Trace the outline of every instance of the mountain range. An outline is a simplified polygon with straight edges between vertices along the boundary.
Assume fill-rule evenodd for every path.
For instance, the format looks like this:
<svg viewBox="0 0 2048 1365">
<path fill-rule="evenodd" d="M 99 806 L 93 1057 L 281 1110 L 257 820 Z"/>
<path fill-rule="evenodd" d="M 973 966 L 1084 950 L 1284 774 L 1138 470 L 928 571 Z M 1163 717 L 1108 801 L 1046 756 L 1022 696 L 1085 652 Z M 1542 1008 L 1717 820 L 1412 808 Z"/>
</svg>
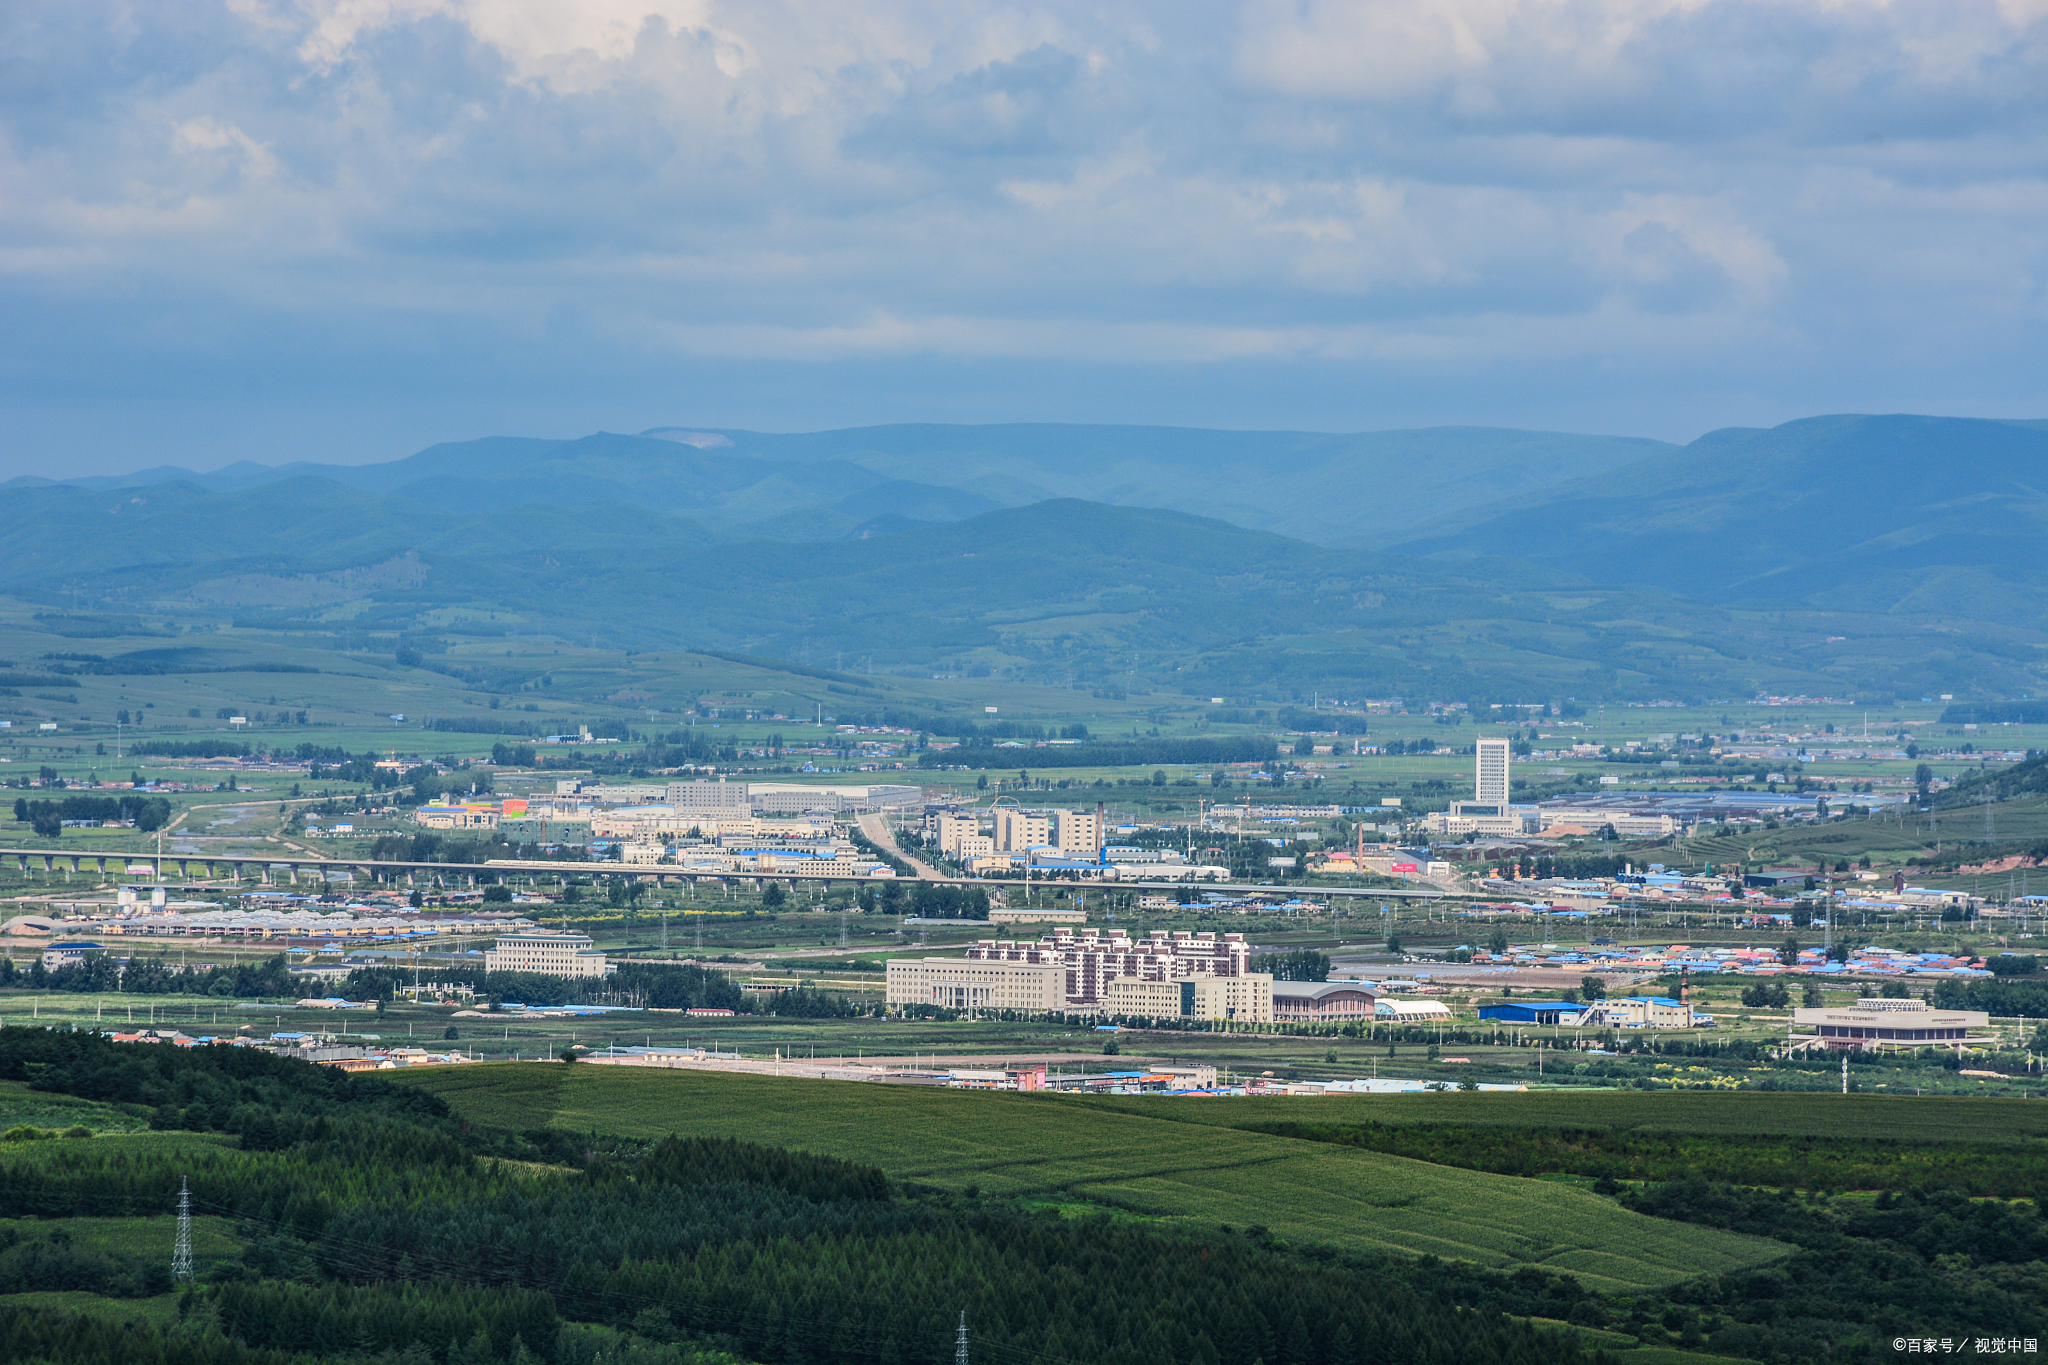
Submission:
<svg viewBox="0 0 2048 1365">
<path fill-rule="evenodd" d="M 1105 686 L 1134 675 L 1194 688 L 1491 696 L 1534 694 L 1731 696 L 1759 689 L 2030 694 L 2047 644 L 2039 563 L 2048 423 L 1849 415 L 1710 434 L 1687 445 L 1474 428 L 1339 436 L 1097 427 L 889 427 L 793 436 L 677 428 L 558 441 L 503 437 L 434 447 L 403 460 L 369 466 L 241 465 L 207 474 L 162 468 L 114 479 L 19 480 L 0 488 L 0 534 L 18 600 L 140 621 L 215 620 L 317 646 L 338 628 L 406 635 L 571 632 L 638 649 L 687 645 L 798 660 L 860 658 L 889 669 L 993 669 Z"/>
</svg>

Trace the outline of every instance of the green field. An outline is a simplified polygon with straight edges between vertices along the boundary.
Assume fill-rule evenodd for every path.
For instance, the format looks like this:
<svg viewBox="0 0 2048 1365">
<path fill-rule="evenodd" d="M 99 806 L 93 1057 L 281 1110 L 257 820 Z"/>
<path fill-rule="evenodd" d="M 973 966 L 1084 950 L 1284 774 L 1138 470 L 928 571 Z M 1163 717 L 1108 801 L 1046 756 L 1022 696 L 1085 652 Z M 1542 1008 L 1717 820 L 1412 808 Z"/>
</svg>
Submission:
<svg viewBox="0 0 2048 1365">
<path fill-rule="evenodd" d="M 520 1130 L 548 1127 L 647 1139 L 672 1133 L 769 1142 L 878 1165 L 895 1178 L 950 1189 L 1107 1208 L 1167 1224 L 1261 1226 L 1290 1241 L 1455 1258 L 1491 1267 L 1535 1266 L 1576 1275 L 1591 1288 L 1618 1293 L 1770 1261 L 1787 1250 L 1774 1243 L 1631 1214 L 1610 1201 L 1565 1184 L 1488 1175 L 1373 1153 L 1213 1127 L 1067 1098 L 711 1074 L 542 1064 L 425 1070 L 398 1077 L 439 1094 L 472 1122 Z"/>
</svg>

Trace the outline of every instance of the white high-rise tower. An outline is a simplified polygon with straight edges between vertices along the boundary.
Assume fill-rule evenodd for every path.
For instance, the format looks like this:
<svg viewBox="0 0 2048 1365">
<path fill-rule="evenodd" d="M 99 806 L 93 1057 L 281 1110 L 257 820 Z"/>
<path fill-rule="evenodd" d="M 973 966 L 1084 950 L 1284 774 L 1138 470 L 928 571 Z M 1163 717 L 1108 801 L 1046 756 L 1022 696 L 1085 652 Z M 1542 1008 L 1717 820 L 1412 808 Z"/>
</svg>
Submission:
<svg viewBox="0 0 2048 1365">
<path fill-rule="evenodd" d="M 1483 738 L 1476 741 L 1475 804 L 1497 805 L 1499 814 L 1506 815 L 1510 800 L 1510 785 L 1509 774 L 1511 754 L 1510 741 L 1498 738 Z"/>
</svg>

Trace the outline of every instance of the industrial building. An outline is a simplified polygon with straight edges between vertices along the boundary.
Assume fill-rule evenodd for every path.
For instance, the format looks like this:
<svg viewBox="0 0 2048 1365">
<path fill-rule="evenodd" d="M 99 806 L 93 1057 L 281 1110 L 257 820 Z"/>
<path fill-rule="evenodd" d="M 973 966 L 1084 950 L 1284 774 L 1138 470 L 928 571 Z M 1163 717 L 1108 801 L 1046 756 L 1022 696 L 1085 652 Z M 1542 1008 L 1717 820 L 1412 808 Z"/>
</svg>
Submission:
<svg viewBox="0 0 2048 1365">
<path fill-rule="evenodd" d="M 1661 997 L 1622 997 L 1580 1004 L 1566 1001 L 1508 1001 L 1479 1006 L 1479 1016 L 1482 1021 L 1542 1026 L 1677 1029 L 1691 1028 L 1705 1022 L 1705 1017 L 1696 1013 L 1687 1002 Z"/>
<path fill-rule="evenodd" d="M 1531 1000 L 1484 1004 L 1478 1008 L 1480 1021 L 1538 1026 L 1555 1026 L 1574 1027 L 1580 1024 L 1584 1011 L 1576 1002 Z"/>
<path fill-rule="evenodd" d="M 1924 999 L 1865 998 L 1848 1007 L 1796 1008 L 1793 1012 L 1793 1043 L 1807 1047 L 1818 1046 L 1826 1050 L 1900 1050 L 1923 1047 L 1962 1047 L 1972 1042 L 1971 1031 L 1989 1029 L 1989 1014 L 1979 1011 L 1934 1009 Z"/>
<path fill-rule="evenodd" d="M 1701 1020 L 1687 1002 L 1661 997 L 1618 997 L 1597 1002 L 1587 1007 L 1586 1025 L 1625 1028 L 1692 1028 Z"/>
<path fill-rule="evenodd" d="M 518 972 L 577 978 L 602 977 L 613 971 L 603 951 L 594 949 L 590 936 L 535 929 L 502 934 L 485 954 L 486 972 Z"/>
<path fill-rule="evenodd" d="M 89 956 L 106 951 L 100 943 L 81 941 L 54 942 L 46 946 L 42 955 L 42 966 L 51 970 L 76 963 L 84 962 Z"/>
</svg>

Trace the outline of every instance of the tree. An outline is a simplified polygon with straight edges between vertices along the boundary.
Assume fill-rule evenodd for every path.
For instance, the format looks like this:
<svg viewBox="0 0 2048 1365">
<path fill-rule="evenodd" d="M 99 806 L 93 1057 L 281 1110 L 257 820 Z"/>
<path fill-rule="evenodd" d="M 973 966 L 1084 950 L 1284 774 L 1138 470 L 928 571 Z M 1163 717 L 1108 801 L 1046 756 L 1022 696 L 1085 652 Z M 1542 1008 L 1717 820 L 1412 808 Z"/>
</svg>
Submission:
<svg viewBox="0 0 2048 1365">
<path fill-rule="evenodd" d="M 1788 935 L 1778 954 L 1780 962 L 1784 965 L 1789 967 L 1796 966 L 1799 961 L 1799 944 L 1797 938 Z"/>
<path fill-rule="evenodd" d="M 579 1059 L 579 1054 L 573 1046 L 562 1049 L 558 1056 L 565 1063 L 576 1063 Z"/>
<path fill-rule="evenodd" d="M 1151 785 L 1155 787 L 1164 787 L 1167 782 L 1167 775 L 1164 770 L 1155 770 L 1151 777 Z"/>
<path fill-rule="evenodd" d="M 1802 1004 L 1804 1008 L 1812 1009 L 1822 1007 L 1824 1003 L 1824 996 L 1821 986 L 1815 982 L 1808 982 L 1804 986 L 1802 994 Z"/>
<path fill-rule="evenodd" d="M 1593 975 L 1587 975 L 1582 978 L 1580 990 L 1582 998 L 1590 1003 L 1605 999 L 1607 992 L 1603 978 Z"/>
<path fill-rule="evenodd" d="M 1303 949 L 1288 952 L 1254 955 L 1250 970 L 1263 973 L 1270 972 L 1278 981 L 1322 982 L 1327 980 L 1330 967 L 1330 955 L 1311 949 Z"/>
<path fill-rule="evenodd" d="M 762 899 L 764 907 L 771 909 L 778 909 L 784 905 L 788 899 L 786 891 L 780 883 L 771 881 L 764 890 Z"/>
<path fill-rule="evenodd" d="M 1508 936 L 1503 928 L 1495 928 L 1490 935 L 1488 941 L 1488 951 L 1495 955 L 1500 955 L 1508 952 L 1510 945 Z"/>
</svg>

